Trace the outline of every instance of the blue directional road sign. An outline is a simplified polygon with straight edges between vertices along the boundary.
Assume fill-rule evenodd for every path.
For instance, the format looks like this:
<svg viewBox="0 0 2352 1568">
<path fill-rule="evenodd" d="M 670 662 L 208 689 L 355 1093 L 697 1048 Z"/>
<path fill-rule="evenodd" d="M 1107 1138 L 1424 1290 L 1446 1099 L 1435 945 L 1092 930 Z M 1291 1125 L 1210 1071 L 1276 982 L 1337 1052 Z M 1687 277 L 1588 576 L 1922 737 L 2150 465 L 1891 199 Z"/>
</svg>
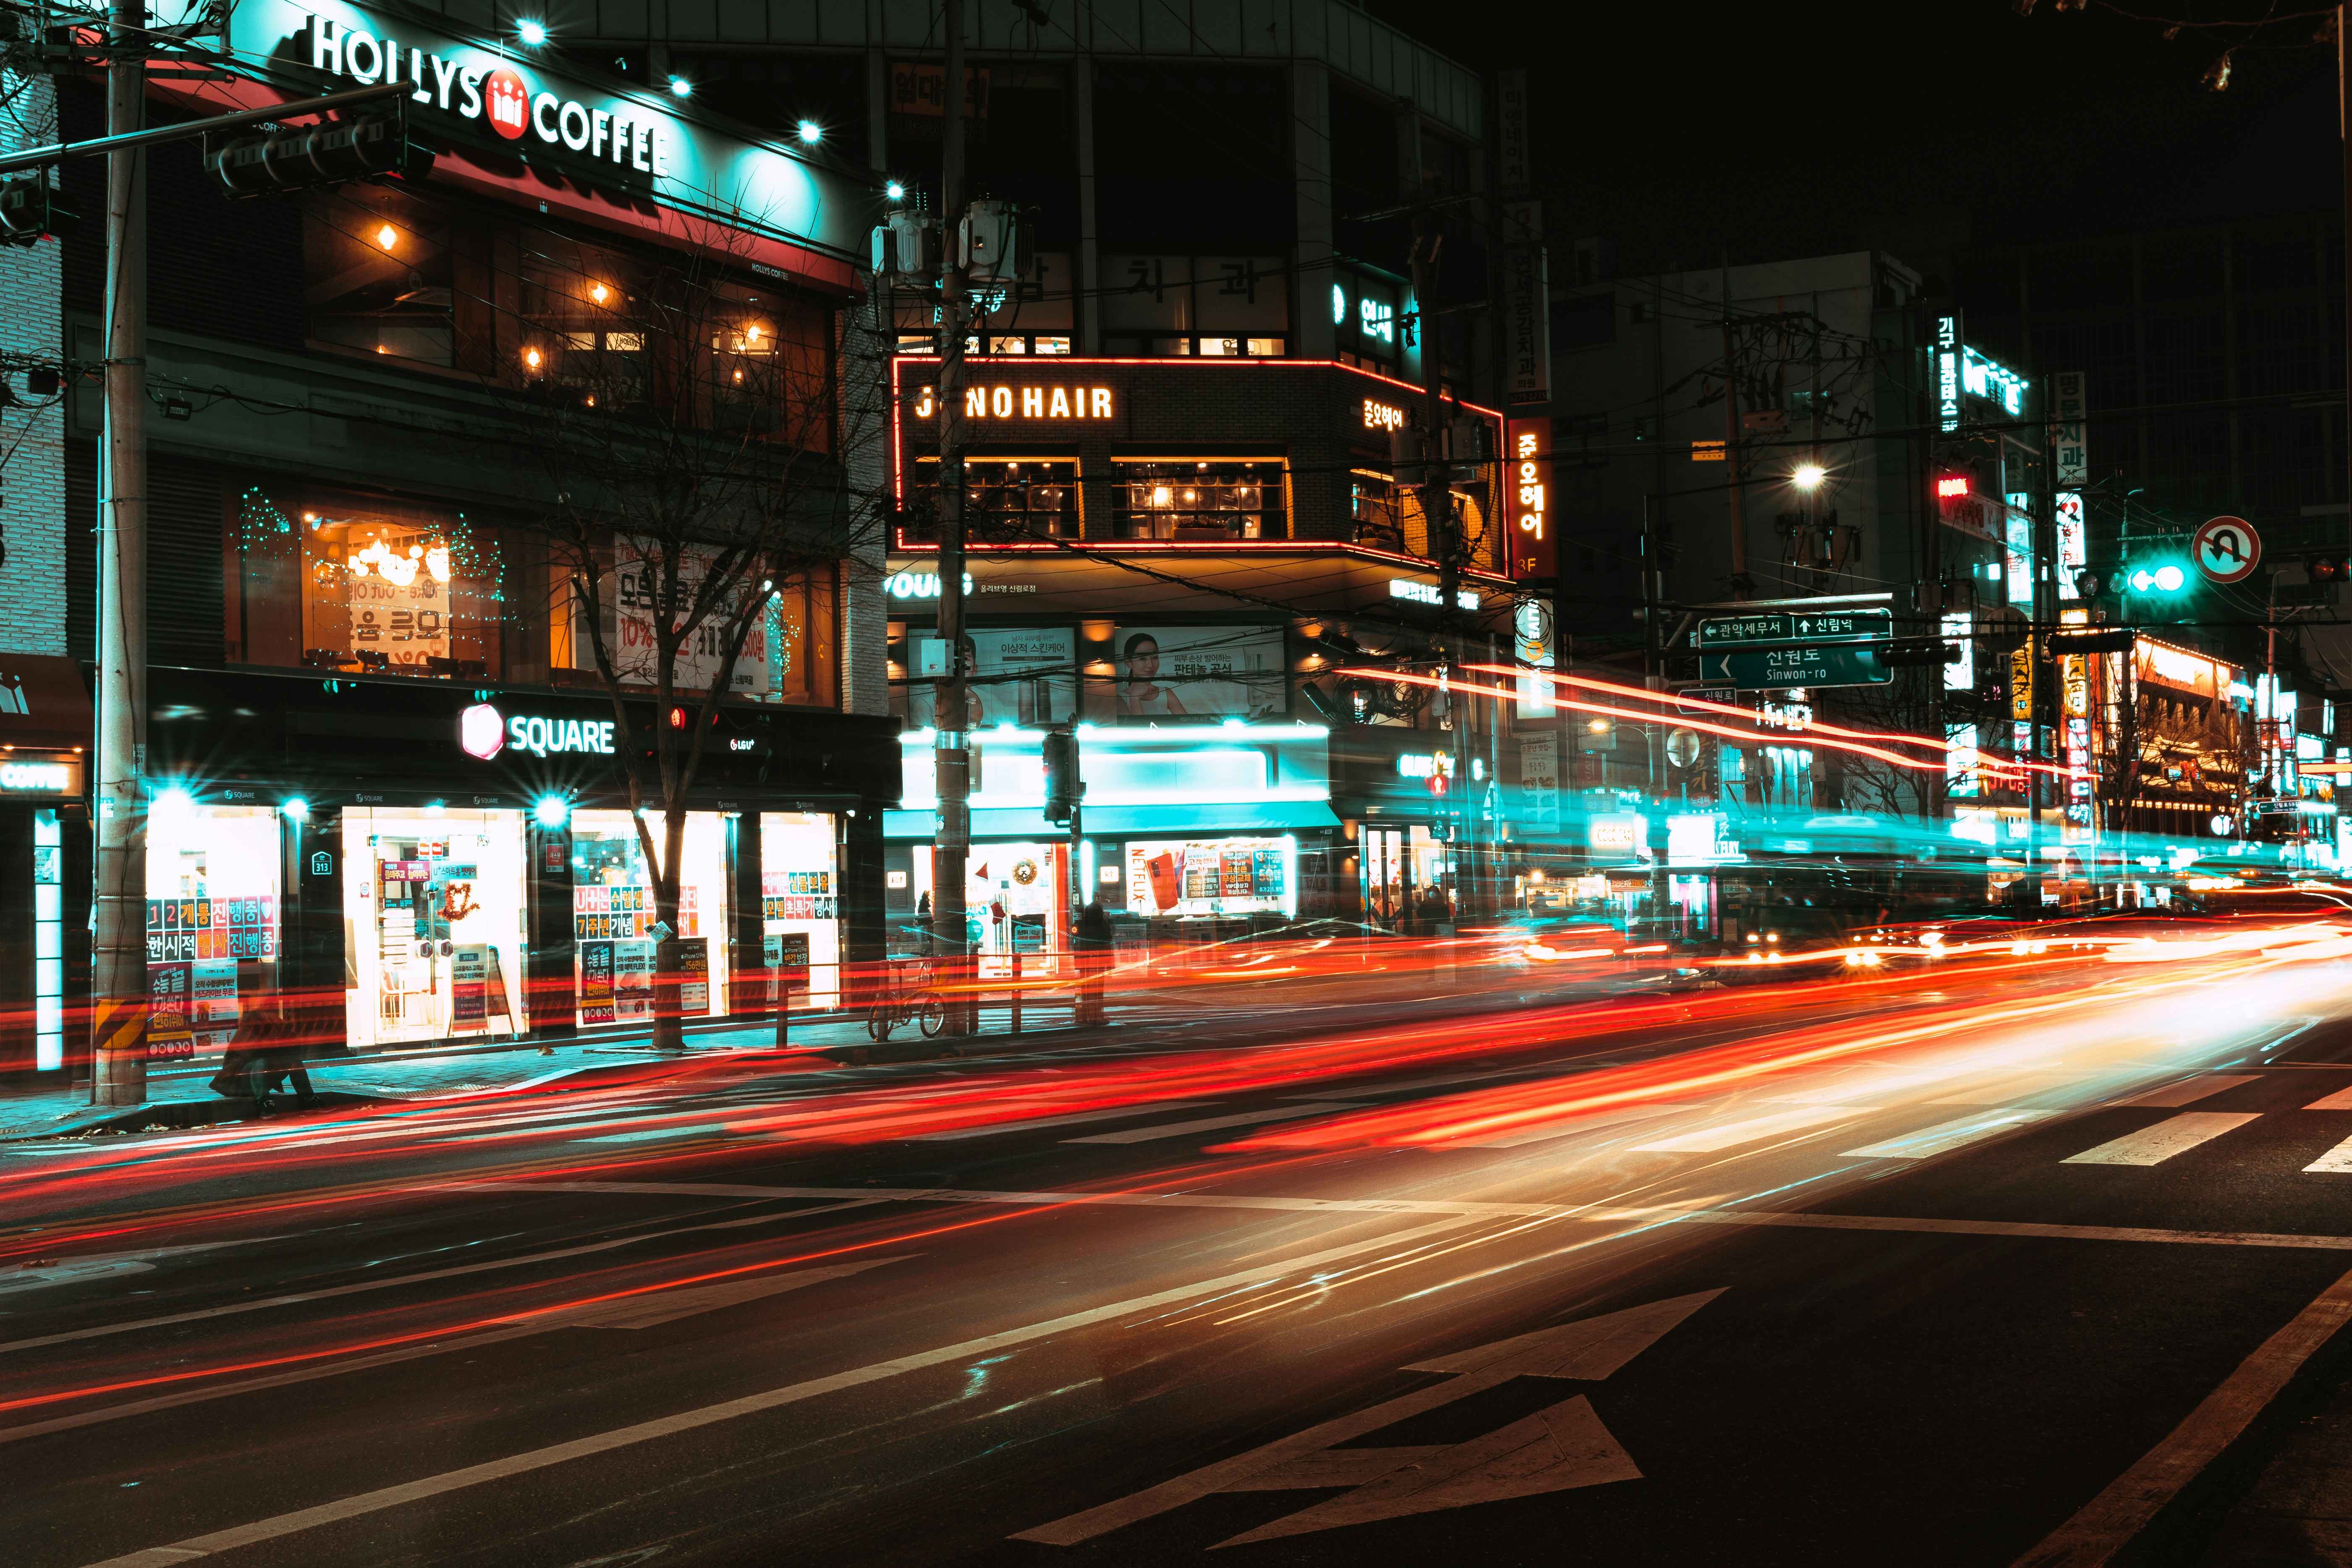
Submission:
<svg viewBox="0 0 2352 1568">
<path fill-rule="evenodd" d="M 1875 608 L 1860 610 L 1769 612 L 1702 619 L 1693 632 L 1692 646 L 1704 649 L 1737 647 L 1757 647 L 1789 643 L 1837 644 L 1889 640 L 1893 637 L 1891 609 Z"/>
</svg>

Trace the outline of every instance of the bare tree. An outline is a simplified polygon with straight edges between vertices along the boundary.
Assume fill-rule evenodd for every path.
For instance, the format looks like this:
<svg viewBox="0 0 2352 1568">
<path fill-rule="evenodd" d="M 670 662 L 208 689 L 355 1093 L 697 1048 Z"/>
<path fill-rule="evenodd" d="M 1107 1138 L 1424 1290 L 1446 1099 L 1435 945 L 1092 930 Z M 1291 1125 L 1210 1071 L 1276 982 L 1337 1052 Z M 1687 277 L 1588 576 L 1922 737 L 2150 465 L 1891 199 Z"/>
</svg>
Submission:
<svg viewBox="0 0 2352 1568">
<path fill-rule="evenodd" d="M 538 523 L 557 646 L 611 698 L 615 749 L 653 888 L 656 939 L 656 1046 L 682 1047 L 675 951 L 688 805 L 723 700 L 767 691 L 788 626 L 784 601 L 815 578 L 818 600 L 831 602 L 835 575 L 878 570 L 888 509 L 882 487 L 868 480 L 886 409 L 860 380 L 880 373 L 833 311 L 763 279 L 742 262 L 737 233 L 710 224 L 695 251 L 626 254 L 550 235 L 522 268 L 520 313 L 527 325 L 514 400 L 519 426 L 548 468 L 550 500 Z"/>
</svg>

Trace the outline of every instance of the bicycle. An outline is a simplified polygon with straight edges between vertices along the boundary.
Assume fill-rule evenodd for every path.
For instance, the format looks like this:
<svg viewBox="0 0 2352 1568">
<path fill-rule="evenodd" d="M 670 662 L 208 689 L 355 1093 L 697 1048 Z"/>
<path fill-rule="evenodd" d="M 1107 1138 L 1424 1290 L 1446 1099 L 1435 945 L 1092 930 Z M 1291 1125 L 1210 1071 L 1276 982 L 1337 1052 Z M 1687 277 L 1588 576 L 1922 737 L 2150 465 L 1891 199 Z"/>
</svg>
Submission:
<svg viewBox="0 0 2352 1568">
<path fill-rule="evenodd" d="M 946 1028 L 947 1014 L 944 1001 L 929 988 L 929 963 L 907 965 L 892 974 L 890 990 L 867 1009 L 866 1030 L 876 1042 L 887 1041 L 896 1027 L 911 1021 L 917 1024 L 924 1038 L 935 1038 Z"/>
</svg>

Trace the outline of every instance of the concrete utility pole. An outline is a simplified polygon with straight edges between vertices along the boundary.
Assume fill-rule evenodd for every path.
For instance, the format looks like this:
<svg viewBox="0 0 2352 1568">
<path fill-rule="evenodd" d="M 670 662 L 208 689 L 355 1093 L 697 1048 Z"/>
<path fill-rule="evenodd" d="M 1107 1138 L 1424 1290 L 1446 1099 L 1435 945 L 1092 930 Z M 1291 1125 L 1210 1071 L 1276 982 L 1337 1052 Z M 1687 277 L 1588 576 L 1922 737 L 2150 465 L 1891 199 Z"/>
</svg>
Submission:
<svg viewBox="0 0 2352 1568">
<path fill-rule="evenodd" d="M 935 695 L 935 775 L 939 832 L 933 847 L 933 951 L 946 958 L 950 980 L 961 983 L 976 976 L 975 966 L 967 961 L 965 893 L 970 842 L 969 672 L 964 660 L 964 485 L 965 277 L 960 240 L 964 154 L 965 73 L 962 0 L 943 0 L 944 64 L 940 223 L 942 269 L 939 387 L 939 631 L 948 666 Z M 978 1007 L 961 989 L 949 1001 L 947 1033 L 952 1038 L 972 1033 Z"/>
<path fill-rule="evenodd" d="M 145 942 L 146 806 L 142 794 L 147 717 L 144 594 L 146 448 L 145 326 L 147 289 L 145 151 L 135 146 L 109 151 L 105 318 L 104 428 L 98 542 L 99 616 L 95 808 L 97 812 L 92 987 L 92 1103 L 132 1106 L 145 1100 L 149 1003 Z M 113 0 L 108 78 L 108 132 L 117 135 L 139 131 L 144 115 L 144 0 Z"/>
<path fill-rule="evenodd" d="M 1441 657 L 1447 669 L 1458 669 L 1463 662 L 1459 619 L 1461 554 L 1446 456 L 1447 425 L 1444 412 L 1443 360 L 1434 296 L 1443 237 L 1433 184 L 1423 172 L 1418 110 L 1410 101 L 1403 105 L 1408 174 L 1412 200 L 1411 271 L 1414 300 L 1414 334 L 1420 352 L 1424 405 L 1419 486 L 1429 550 L 1438 568 Z M 1474 864 L 1474 853 L 1465 841 L 1477 813 L 1460 804 L 1470 784 L 1467 703 L 1448 692 L 1453 773 L 1447 805 L 1455 815 L 1457 839 L 1450 845 L 1457 869 L 1455 882 L 1456 915 L 1471 913 L 1461 868 Z"/>
</svg>

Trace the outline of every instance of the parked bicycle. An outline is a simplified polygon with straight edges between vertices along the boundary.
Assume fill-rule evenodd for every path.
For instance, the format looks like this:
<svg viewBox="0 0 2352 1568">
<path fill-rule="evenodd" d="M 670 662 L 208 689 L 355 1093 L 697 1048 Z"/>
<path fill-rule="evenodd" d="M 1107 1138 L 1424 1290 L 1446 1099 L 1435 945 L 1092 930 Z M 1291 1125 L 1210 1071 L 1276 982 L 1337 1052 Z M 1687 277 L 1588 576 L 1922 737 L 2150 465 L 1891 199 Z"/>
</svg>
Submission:
<svg viewBox="0 0 2352 1568">
<path fill-rule="evenodd" d="M 930 967 L 928 962 L 892 965 L 887 990 L 868 1009 L 865 1025 L 870 1037 L 877 1042 L 887 1040 L 896 1027 L 914 1021 L 925 1038 L 936 1038 L 946 1027 L 947 1015 L 944 1000 L 930 987 Z"/>
</svg>

